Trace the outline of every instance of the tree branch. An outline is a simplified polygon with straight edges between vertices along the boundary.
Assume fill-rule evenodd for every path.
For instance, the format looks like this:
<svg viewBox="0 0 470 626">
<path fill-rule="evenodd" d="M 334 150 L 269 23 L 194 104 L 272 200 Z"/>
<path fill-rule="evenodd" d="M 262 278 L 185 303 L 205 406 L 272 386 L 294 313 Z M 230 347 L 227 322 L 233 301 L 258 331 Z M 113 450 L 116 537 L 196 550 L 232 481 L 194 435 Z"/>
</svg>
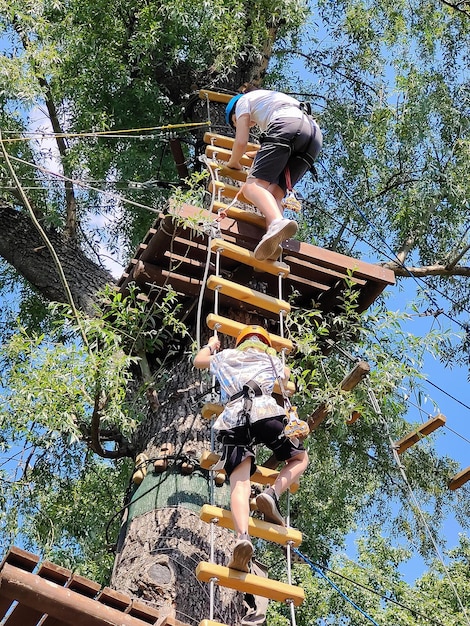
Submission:
<svg viewBox="0 0 470 626">
<path fill-rule="evenodd" d="M 393 270 L 396 276 L 407 277 L 413 276 L 417 277 L 434 276 L 440 276 L 444 277 L 449 276 L 470 276 L 470 267 L 464 266 L 457 266 L 449 268 L 447 266 L 439 264 L 418 267 L 406 266 L 393 262 L 383 264 L 383 266 Z"/>
</svg>

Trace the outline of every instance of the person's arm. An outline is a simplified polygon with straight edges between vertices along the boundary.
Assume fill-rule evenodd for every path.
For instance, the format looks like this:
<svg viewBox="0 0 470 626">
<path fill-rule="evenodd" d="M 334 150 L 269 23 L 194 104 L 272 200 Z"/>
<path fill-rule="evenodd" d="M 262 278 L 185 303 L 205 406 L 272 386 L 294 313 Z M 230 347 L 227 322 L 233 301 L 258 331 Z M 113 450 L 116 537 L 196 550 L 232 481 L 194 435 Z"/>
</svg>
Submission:
<svg viewBox="0 0 470 626">
<path fill-rule="evenodd" d="M 244 154 L 249 140 L 250 127 L 251 126 L 249 113 L 245 113 L 236 119 L 236 127 L 235 140 L 232 149 L 231 157 L 227 163 L 227 167 L 239 170 L 243 168 L 240 164 L 240 160 Z"/>
<path fill-rule="evenodd" d="M 195 367 L 199 369 L 205 369 L 210 367 L 211 358 L 215 351 L 218 351 L 220 348 L 220 342 L 217 337 L 211 336 L 209 339 L 207 344 L 201 348 L 195 357 L 193 362 Z"/>
</svg>

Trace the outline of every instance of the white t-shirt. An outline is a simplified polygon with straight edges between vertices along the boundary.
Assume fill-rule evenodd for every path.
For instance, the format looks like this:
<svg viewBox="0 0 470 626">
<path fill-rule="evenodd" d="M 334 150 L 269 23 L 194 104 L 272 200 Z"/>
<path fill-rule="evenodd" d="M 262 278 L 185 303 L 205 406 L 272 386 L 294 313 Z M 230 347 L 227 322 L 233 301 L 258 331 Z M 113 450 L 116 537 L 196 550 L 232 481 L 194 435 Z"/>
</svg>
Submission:
<svg viewBox="0 0 470 626">
<path fill-rule="evenodd" d="M 281 117 L 301 118 L 303 114 L 299 107 L 300 103 L 295 98 L 279 92 L 267 90 L 256 90 L 245 94 L 236 102 L 236 117 L 248 113 L 251 121 L 255 123 L 264 132 L 271 121 Z"/>
<path fill-rule="evenodd" d="M 243 397 L 233 401 L 227 401 L 230 397 L 241 390 L 248 381 L 255 380 L 264 394 L 253 398 L 250 416 L 250 423 L 270 417 L 285 415 L 285 409 L 277 404 L 276 400 L 270 395 L 277 377 L 283 378 L 284 374 L 283 364 L 277 356 L 271 357 L 267 354 L 255 348 L 249 348 L 242 351 L 235 349 L 225 349 L 211 358 L 210 371 L 220 382 L 222 402 L 227 402 L 223 410 L 216 420 L 213 426 L 215 430 L 226 430 L 244 424 L 244 419 L 240 415 L 244 402 Z"/>
</svg>

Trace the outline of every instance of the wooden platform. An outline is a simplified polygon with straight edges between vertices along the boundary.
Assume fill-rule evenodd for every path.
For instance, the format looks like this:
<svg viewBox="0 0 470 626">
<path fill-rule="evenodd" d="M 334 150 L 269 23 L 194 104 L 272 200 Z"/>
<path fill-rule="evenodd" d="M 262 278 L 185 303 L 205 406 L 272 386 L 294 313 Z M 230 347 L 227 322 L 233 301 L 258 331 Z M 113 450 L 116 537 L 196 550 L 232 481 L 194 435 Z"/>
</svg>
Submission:
<svg viewBox="0 0 470 626">
<path fill-rule="evenodd" d="M 184 204 L 178 208 L 171 208 L 168 214 L 161 214 L 147 234 L 118 282 L 118 290 L 126 295 L 130 281 L 135 283 L 141 292 L 141 297 L 152 301 L 158 294 L 156 287 L 170 285 L 178 292 L 183 306 L 181 314 L 186 320 L 195 314 L 195 309 L 202 285 L 208 252 L 207 248 L 209 239 L 204 226 L 213 223 L 215 216 L 210 211 Z M 289 266 L 290 274 L 283 279 L 283 298 L 287 299 L 292 293 L 297 293 L 291 304 L 311 308 L 314 300 L 323 312 L 339 310 L 341 294 L 345 291 L 346 281 L 351 281 L 359 293 L 357 304 L 359 313 L 367 309 L 387 286 L 394 284 L 394 275 L 391 270 L 295 240 L 291 239 L 283 243 L 284 254 L 281 262 Z M 268 273 L 244 263 L 240 257 L 234 258 L 223 256 L 220 263 L 221 276 L 225 279 L 259 291 L 261 282 L 266 294 L 278 297 L 278 276 Z M 221 229 L 216 237 L 252 253 L 264 232 L 263 228 L 252 222 L 252 215 L 259 221 L 263 219 L 246 211 L 238 211 L 236 220 L 227 216 L 215 224 Z M 219 293 L 219 309 L 234 308 L 256 313 L 256 305 Z M 263 310 L 259 313 L 265 318 L 277 320 L 277 313 Z M 213 301 L 215 292 L 206 288 L 205 298 L 209 306 Z M 209 273 L 214 274 L 215 252 L 212 252 Z M 190 221 L 194 229 L 187 227 Z"/>
<path fill-rule="evenodd" d="M 159 622 L 163 626 L 189 626 L 187 624 L 167 616 L 162 623 L 159 611 L 129 596 L 106 587 L 102 589 L 100 585 L 67 569 L 47 561 L 38 565 L 40 557 L 13 546 L 0 564 L 0 623 L 4 626 L 73 626 L 81 625 L 94 626 L 147 626 Z"/>
<path fill-rule="evenodd" d="M 272 599 L 281 602 L 292 601 L 295 606 L 299 606 L 303 601 L 305 597 L 303 588 L 247 573 L 245 573 L 226 567 L 206 562 L 200 562 L 196 569 L 196 575 L 198 579 L 203 582 L 211 582 L 213 579 L 218 585 L 246 593 L 250 593 Z"/>
</svg>

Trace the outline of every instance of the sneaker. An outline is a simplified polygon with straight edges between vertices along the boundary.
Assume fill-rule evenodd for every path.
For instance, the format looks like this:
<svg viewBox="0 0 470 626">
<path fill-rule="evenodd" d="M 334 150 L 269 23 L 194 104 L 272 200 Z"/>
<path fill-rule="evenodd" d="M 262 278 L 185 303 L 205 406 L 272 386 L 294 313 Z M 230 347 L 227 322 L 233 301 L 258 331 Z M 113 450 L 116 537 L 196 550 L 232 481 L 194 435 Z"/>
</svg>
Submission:
<svg viewBox="0 0 470 626">
<path fill-rule="evenodd" d="M 297 221 L 282 218 L 271 223 L 266 233 L 254 250 L 254 257 L 258 260 L 272 259 L 276 252 L 281 242 L 295 235 L 298 228 Z"/>
<path fill-rule="evenodd" d="M 283 252 L 283 249 L 281 245 L 278 245 L 274 253 L 265 260 L 272 261 L 277 261 Z"/>
<path fill-rule="evenodd" d="M 274 523 L 285 527 L 285 522 L 279 507 L 279 502 L 273 488 L 270 487 L 260 494 L 256 499 L 257 508 L 264 516 L 265 521 Z"/>
<path fill-rule="evenodd" d="M 249 536 L 245 534 L 240 537 L 237 541 L 232 554 L 232 557 L 228 564 L 229 568 L 248 573 L 250 570 L 249 566 L 254 550 Z"/>
</svg>

